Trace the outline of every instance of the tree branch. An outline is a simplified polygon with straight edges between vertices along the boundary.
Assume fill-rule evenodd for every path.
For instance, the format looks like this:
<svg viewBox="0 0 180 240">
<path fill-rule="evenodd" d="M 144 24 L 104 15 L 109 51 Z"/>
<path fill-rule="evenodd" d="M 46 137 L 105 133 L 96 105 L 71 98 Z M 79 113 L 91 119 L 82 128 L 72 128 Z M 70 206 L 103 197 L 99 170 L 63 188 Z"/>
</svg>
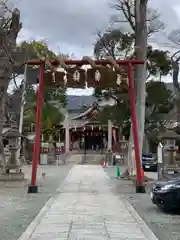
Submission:
<svg viewBox="0 0 180 240">
<path fill-rule="evenodd" d="M 122 12 L 124 16 L 125 20 L 117 20 L 114 22 L 128 22 L 133 31 L 135 31 L 135 10 L 135 6 L 133 2 L 129 0 L 117 0 L 117 2 L 114 6 L 114 8 L 118 11 L 122 11 Z M 148 25 L 147 27 L 148 29 L 148 36 L 150 36 L 154 33 L 158 32 L 159 30 L 164 29 L 164 23 L 163 23 L 159 20 L 158 20 L 160 15 L 156 10 L 149 8 L 148 8 L 147 12 L 146 21 Z"/>
<path fill-rule="evenodd" d="M 109 56 L 113 57 L 115 60 L 115 51 L 114 53 L 115 48 L 112 44 L 108 46 L 112 49 L 110 50 L 106 44 L 104 39 L 101 35 L 99 31 L 97 34 L 100 40 L 100 41 L 103 45 L 106 51 L 108 52 Z"/>
<path fill-rule="evenodd" d="M 119 2 L 115 4 L 115 5 L 116 10 L 120 11 L 118 10 L 122 11 L 125 18 L 129 23 L 132 29 L 135 31 L 135 24 L 133 20 L 134 16 L 135 17 L 131 10 L 133 6 L 132 2 L 131 4 L 130 1 L 126 0 L 123 1 L 119 0 L 117 1 Z"/>
<path fill-rule="evenodd" d="M 173 43 L 178 46 L 180 46 L 180 29 L 175 29 L 177 30 L 174 30 L 169 34 L 168 39 Z"/>
<path fill-rule="evenodd" d="M 176 55 L 180 53 L 180 50 L 178 50 L 178 51 L 174 53 L 171 57 L 171 61 L 176 61 L 178 58 L 178 62 L 180 59 L 180 55 L 176 60 L 172 59 L 177 56 Z"/>
<path fill-rule="evenodd" d="M 11 27 L 10 25 L 11 32 L 13 35 L 14 39 L 16 39 L 19 32 L 22 26 L 22 24 L 20 22 L 20 13 L 19 9 L 15 8 L 13 12 L 12 11 L 12 16 Z"/>
</svg>

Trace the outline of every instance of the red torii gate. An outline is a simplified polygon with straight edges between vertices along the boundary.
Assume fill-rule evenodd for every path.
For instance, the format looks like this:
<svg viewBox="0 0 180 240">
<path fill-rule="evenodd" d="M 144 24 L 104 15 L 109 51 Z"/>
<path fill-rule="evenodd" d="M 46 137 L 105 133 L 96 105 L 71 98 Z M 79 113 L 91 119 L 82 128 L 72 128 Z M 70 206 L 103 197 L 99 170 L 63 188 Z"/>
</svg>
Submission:
<svg viewBox="0 0 180 240">
<path fill-rule="evenodd" d="M 131 113 L 133 133 L 134 144 L 136 164 L 137 174 L 137 179 L 136 192 L 139 193 L 145 192 L 145 188 L 143 182 L 141 171 L 141 166 L 139 146 L 138 132 L 138 128 L 136 115 L 135 102 L 134 80 L 133 77 L 133 66 L 139 64 L 144 64 L 144 61 L 136 60 L 115 60 L 117 61 L 109 60 L 96 60 L 92 63 L 99 65 L 113 65 L 111 64 L 118 65 L 127 65 L 127 71 L 129 86 L 130 97 Z M 33 154 L 32 167 L 32 171 L 31 184 L 28 188 L 28 193 L 38 193 L 38 188 L 36 182 L 37 168 L 40 149 L 41 126 L 42 116 L 43 99 L 44 85 L 44 76 L 46 60 L 30 60 L 27 65 L 34 65 L 39 66 L 39 86 L 37 94 L 37 102 L 36 123 L 35 138 Z M 80 66 L 85 65 L 89 65 L 90 61 L 83 59 L 81 60 L 65 60 L 63 61 L 65 65 L 75 65 Z M 59 60 L 48 61 L 49 64 L 55 67 L 61 64 Z"/>
</svg>

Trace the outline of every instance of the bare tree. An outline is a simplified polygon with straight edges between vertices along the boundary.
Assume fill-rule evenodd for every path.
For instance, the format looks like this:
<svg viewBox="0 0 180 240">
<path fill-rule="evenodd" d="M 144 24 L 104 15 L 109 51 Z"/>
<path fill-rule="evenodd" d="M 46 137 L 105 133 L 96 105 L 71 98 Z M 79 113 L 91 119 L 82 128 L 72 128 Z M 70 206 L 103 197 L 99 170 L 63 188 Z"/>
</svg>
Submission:
<svg viewBox="0 0 180 240">
<path fill-rule="evenodd" d="M 180 50 L 178 50 L 171 56 L 172 66 L 172 74 L 174 89 L 176 93 L 179 92 L 180 88 L 178 80 L 179 70 L 180 53 Z M 168 37 L 169 40 L 179 48 L 180 48 L 180 29 L 176 29 L 178 30 L 173 30 Z"/>
<path fill-rule="evenodd" d="M 138 0 L 134 1 L 130 0 L 116 0 L 114 6 L 117 11 L 122 13 L 123 18 L 119 19 L 117 17 L 117 22 L 128 23 L 130 30 L 134 36 L 134 54 L 136 59 L 143 60 L 146 62 L 147 56 L 147 38 L 152 35 L 152 33 L 156 32 L 163 28 L 164 28 L 164 24 L 159 20 L 159 15 L 156 10 L 148 9 L 147 5 L 149 0 Z M 145 111 L 146 86 L 147 71 L 146 64 L 137 66 L 136 65 L 134 79 L 135 77 L 136 99 L 136 111 L 137 115 L 139 132 L 139 136 L 140 154 L 142 153 L 142 149 L 144 133 Z M 131 131 L 129 145 L 128 157 L 129 161 L 130 169 L 132 165 L 131 157 L 133 141 L 132 134 L 132 129 Z M 135 170 L 132 171 L 135 172 Z"/>
<path fill-rule="evenodd" d="M 122 51 L 124 57 L 128 56 L 134 57 L 138 59 L 146 61 L 147 57 L 147 38 L 151 36 L 152 34 L 164 29 L 164 25 L 159 19 L 160 14 L 156 10 L 147 8 L 148 0 L 115 0 L 115 3 L 111 6 L 116 9 L 118 13 L 113 17 L 113 21 L 119 24 L 121 29 L 115 31 L 110 31 L 110 34 L 105 34 L 102 36 L 99 32 L 98 34 L 99 40 L 98 44 L 104 47 L 106 55 L 110 55 L 114 58 L 121 57 L 116 54 L 117 48 L 116 49 L 118 38 L 122 38 L 120 42 L 125 39 L 125 41 L 127 44 L 124 49 L 121 49 L 121 45 L 117 47 L 122 50 L 128 49 L 128 52 Z M 136 109 L 138 121 L 139 133 L 140 153 L 142 153 L 142 149 L 144 133 L 145 109 L 146 88 L 147 70 L 146 63 L 140 66 L 136 66 L 134 78 L 135 78 L 136 102 Z M 131 160 L 131 156 L 133 141 L 132 136 L 132 132 L 131 130 L 129 145 L 129 157 L 130 165 L 132 165 Z M 114 39 L 113 41 L 109 41 L 108 37 L 112 35 L 113 32 L 115 33 Z M 128 26 L 128 28 L 125 27 Z"/>
<path fill-rule="evenodd" d="M 99 59 L 110 56 L 114 59 L 123 59 L 128 57 L 132 57 L 132 50 L 134 46 L 134 35 L 130 33 L 122 31 L 124 30 L 122 29 L 108 29 L 103 34 L 100 32 L 97 33 L 98 39 L 94 47 L 94 52 L 95 56 Z"/>
<path fill-rule="evenodd" d="M 21 28 L 20 17 L 20 11 L 16 8 L 12 11 L 10 11 L 7 7 L 6 3 L 2 0 L 1 0 L 0 5 L 1 10 L 0 27 L 0 165 L 2 169 L 4 166 L 4 151 L 3 138 L 2 134 L 5 120 L 5 108 L 7 100 L 7 90 L 13 73 L 14 69 L 20 66 L 24 60 L 20 52 L 19 52 L 16 44 L 16 40 L 19 32 Z"/>
<path fill-rule="evenodd" d="M 112 18 L 115 18 L 115 22 L 118 23 L 127 23 L 130 27 L 132 32 L 135 32 L 136 28 L 136 14 L 135 9 L 137 5 L 142 4 L 146 4 L 146 15 L 145 17 L 147 25 L 147 33 L 148 37 L 155 33 L 160 31 L 160 30 L 164 29 L 164 23 L 160 21 L 159 16 L 160 18 L 160 15 L 156 9 L 148 8 L 147 6 L 148 0 L 136 0 L 138 1 L 130 0 L 115 0 L 115 3 L 111 5 L 118 11 L 118 16 L 117 14 Z M 119 12 L 123 14 L 119 15 Z"/>
<path fill-rule="evenodd" d="M 171 56 L 172 68 L 172 76 L 173 84 L 176 100 L 176 117 L 177 122 L 180 122 L 180 85 L 178 80 L 179 76 L 179 70 L 180 54 L 180 50 L 178 50 Z M 180 29 L 175 29 L 177 30 L 173 30 L 168 37 L 169 40 L 179 48 L 180 48 Z"/>
</svg>

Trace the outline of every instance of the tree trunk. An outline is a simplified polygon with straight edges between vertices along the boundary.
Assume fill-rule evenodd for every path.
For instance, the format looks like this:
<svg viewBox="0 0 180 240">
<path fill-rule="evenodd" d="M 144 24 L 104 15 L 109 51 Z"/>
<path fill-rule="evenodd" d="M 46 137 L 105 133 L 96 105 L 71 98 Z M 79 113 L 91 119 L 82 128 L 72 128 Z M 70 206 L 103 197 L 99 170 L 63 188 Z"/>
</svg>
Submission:
<svg viewBox="0 0 180 240">
<path fill-rule="evenodd" d="M 0 40 L 0 165 L 1 169 L 4 169 L 5 165 L 4 151 L 3 136 L 3 130 L 5 119 L 5 111 L 7 95 L 7 91 L 12 74 L 14 65 L 18 63 L 15 61 L 17 60 L 13 59 L 17 57 L 16 46 L 16 41 L 18 33 L 19 32 L 21 27 L 20 18 L 20 12 L 17 8 L 13 10 L 11 19 L 7 19 L 8 23 L 0 26 L 1 31 Z M 6 19 L 2 19 L 5 20 L 1 22 L 6 22 Z M 6 26 L 5 28 L 2 26 Z"/>
<path fill-rule="evenodd" d="M 5 72 L 1 70 L 2 69 L 2 65 L 0 65 L 0 95 L 0 165 L 1 169 L 3 169 L 5 165 L 4 151 L 3 136 L 3 130 L 5 118 L 5 108 L 6 98 L 7 90 L 9 82 L 10 81 L 6 78 L 3 79 L 4 73 Z M 1 60 L 0 62 L 1 64 Z"/>
<path fill-rule="evenodd" d="M 134 78 L 135 82 L 136 98 L 136 111 L 138 123 L 139 141 L 140 158 L 141 160 L 143 142 L 144 132 L 145 116 L 145 112 L 146 90 L 146 84 L 147 72 L 146 68 L 147 50 L 147 24 L 146 20 L 147 10 L 147 0 L 141 0 L 139 9 L 138 11 L 138 6 L 136 6 L 136 22 L 135 43 L 135 51 L 136 59 L 145 61 L 145 65 L 136 65 Z"/>
<path fill-rule="evenodd" d="M 147 24 L 146 20 L 147 6 L 147 0 L 142 1 L 140 0 L 136 0 L 135 11 L 136 20 L 135 25 L 136 25 L 135 34 L 135 53 L 136 59 L 145 61 L 145 65 L 136 65 L 135 70 L 134 79 L 135 83 L 136 101 L 136 113 L 138 124 L 139 141 L 140 159 L 141 159 L 142 154 L 143 142 L 144 132 L 145 116 L 145 112 L 146 90 L 146 84 L 147 72 L 146 68 L 147 48 Z M 135 172 L 136 174 L 135 164 L 133 164 L 132 154 L 134 142 L 133 139 L 132 128 L 132 124 L 130 134 L 128 150 L 128 166 L 129 174 L 133 176 Z M 138 4 L 139 1 L 139 6 Z"/>
<path fill-rule="evenodd" d="M 176 98 L 176 118 L 177 122 L 180 122 L 180 89 L 178 80 L 179 72 L 179 62 L 180 58 L 178 58 L 174 61 L 172 61 L 173 78 L 173 85 Z"/>
</svg>

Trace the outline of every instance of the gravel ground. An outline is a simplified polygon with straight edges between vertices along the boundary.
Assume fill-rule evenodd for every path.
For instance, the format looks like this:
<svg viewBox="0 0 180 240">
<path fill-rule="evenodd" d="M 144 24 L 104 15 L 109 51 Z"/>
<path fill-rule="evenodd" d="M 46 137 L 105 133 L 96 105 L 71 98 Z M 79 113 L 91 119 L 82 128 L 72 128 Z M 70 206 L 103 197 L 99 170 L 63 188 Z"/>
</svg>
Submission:
<svg viewBox="0 0 180 240">
<path fill-rule="evenodd" d="M 170 214 L 164 213 L 159 210 L 156 206 L 152 204 L 150 199 L 150 195 L 151 185 L 154 183 L 150 183 L 148 188 L 147 189 L 147 193 L 143 194 L 136 194 L 132 182 L 123 180 L 115 180 L 115 176 L 116 168 L 111 167 L 105 169 L 108 175 L 111 179 L 111 183 L 115 192 L 118 194 L 123 195 L 127 198 L 139 214 L 144 220 L 150 228 L 159 239 L 160 240 L 180 240 L 180 215 Z M 147 175 L 152 177 L 155 173 L 148 173 Z"/>
<path fill-rule="evenodd" d="M 10 188 L 0 187 L 0 239 L 5 240 L 17 240 L 36 216 L 48 200 L 55 192 L 58 187 L 65 178 L 77 159 L 72 159 L 71 157 L 71 161 L 66 165 L 56 166 L 38 166 L 38 176 L 37 181 L 39 188 L 38 187 L 39 193 L 37 194 L 27 194 L 27 187 L 16 187 Z M 31 166 L 24 167 L 24 172 L 27 178 L 30 180 L 31 174 Z M 42 175 L 42 173 L 45 173 L 45 179 Z"/>
</svg>

